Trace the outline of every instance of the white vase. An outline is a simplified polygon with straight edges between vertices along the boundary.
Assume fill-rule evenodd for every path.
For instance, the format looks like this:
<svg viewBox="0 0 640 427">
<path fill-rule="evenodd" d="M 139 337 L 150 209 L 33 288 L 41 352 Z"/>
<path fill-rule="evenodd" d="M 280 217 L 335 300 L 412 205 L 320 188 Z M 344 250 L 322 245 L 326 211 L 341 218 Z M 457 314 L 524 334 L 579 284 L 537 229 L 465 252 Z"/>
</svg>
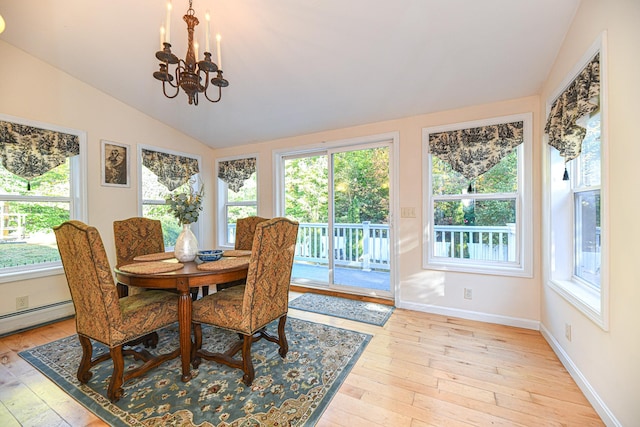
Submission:
<svg viewBox="0 0 640 427">
<path fill-rule="evenodd" d="M 198 243 L 196 237 L 190 228 L 190 224 L 183 224 L 183 228 L 176 241 L 174 248 L 175 258 L 181 262 L 188 262 L 193 261 L 196 257 L 198 249 Z"/>
</svg>

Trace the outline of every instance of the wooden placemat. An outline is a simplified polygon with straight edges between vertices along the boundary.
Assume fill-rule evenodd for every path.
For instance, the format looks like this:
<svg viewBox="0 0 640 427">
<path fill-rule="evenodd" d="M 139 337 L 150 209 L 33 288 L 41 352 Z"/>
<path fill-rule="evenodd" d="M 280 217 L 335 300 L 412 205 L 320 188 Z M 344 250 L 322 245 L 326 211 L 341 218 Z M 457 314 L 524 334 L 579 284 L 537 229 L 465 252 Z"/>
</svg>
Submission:
<svg viewBox="0 0 640 427">
<path fill-rule="evenodd" d="M 175 258 L 175 254 L 172 250 L 172 252 L 167 252 L 155 253 L 137 256 L 132 259 L 135 261 L 157 261 L 170 259 Z"/>
<path fill-rule="evenodd" d="M 228 257 L 237 257 L 250 256 L 252 252 L 251 250 L 226 250 L 223 252 L 223 256 Z"/>
<path fill-rule="evenodd" d="M 241 268 L 249 265 L 249 259 L 245 257 L 241 257 L 239 258 L 223 258 L 217 261 L 207 262 L 199 265 L 196 267 L 200 270 L 209 271 L 221 271 Z"/>
<path fill-rule="evenodd" d="M 157 261 L 152 261 L 150 262 L 145 262 L 133 264 L 130 264 L 119 267 L 119 270 L 130 273 L 135 274 L 153 274 L 169 272 L 184 268 L 182 263 L 172 263 Z"/>
</svg>

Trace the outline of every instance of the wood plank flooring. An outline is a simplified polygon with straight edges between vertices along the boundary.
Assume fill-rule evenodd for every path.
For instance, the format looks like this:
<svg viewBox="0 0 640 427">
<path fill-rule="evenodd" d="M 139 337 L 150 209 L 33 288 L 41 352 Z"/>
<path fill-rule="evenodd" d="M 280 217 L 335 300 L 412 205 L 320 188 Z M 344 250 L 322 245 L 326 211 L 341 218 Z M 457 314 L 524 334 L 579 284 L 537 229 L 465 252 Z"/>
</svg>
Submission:
<svg viewBox="0 0 640 427">
<path fill-rule="evenodd" d="M 382 327 L 291 309 L 289 316 L 373 334 L 368 346 L 317 424 L 318 427 L 333 426 L 357 427 L 362 426 L 420 427 L 435 426 L 599 426 L 603 423 L 539 332 L 405 310 L 396 309 L 386 325 Z M 0 338 L 0 426 L 102 426 L 106 425 L 17 355 L 19 351 L 76 333 L 74 320 L 66 320 L 28 331 Z"/>
</svg>

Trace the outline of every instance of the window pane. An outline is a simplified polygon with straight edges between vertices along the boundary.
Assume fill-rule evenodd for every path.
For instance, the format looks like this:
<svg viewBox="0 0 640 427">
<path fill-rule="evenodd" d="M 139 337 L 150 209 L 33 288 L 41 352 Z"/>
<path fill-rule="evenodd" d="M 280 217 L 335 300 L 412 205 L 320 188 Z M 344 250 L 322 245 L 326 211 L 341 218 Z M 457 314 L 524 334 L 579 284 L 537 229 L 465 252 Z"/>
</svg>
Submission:
<svg viewBox="0 0 640 427">
<path fill-rule="evenodd" d="M 594 190 L 575 193 L 574 197 L 575 203 L 575 240 L 576 244 L 575 248 L 576 252 L 575 274 L 582 279 L 599 288 L 600 282 L 601 247 L 600 220 L 600 190 Z"/>
<path fill-rule="evenodd" d="M 144 166 L 142 166 L 142 194 L 143 200 L 155 200 L 164 201 L 167 196 L 171 193 L 166 186 L 158 181 L 158 177 L 154 173 Z M 187 192 L 191 184 L 187 182 L 173 191 L 174 192 Z"/>
<path fill-rule="evenodd" d="M 516 203 L 515 199 L 487 200 L 470 199 L 439 201 L 434 201 L 434 256 L 464 259 L 485 260 L 512 262 L 516 261 Z"/>
<path fill-rule="evenodd" d="M 578 181 L 576 184 L 577 187 L 599 186 L 601 182 L 601 170 L 600 115 L 598 114 L 591 118 L 587 124 L 587 133 L 582 143 L 581 153 L 577 160 L 579 162 Z"/>
<path fill-rule="evenodd" d="M 19 195 L 31 197 L 37 196 L 54 197 L 70 197 L 70 183 L 69 179 L 70 173 L 69 158 L 66 162 L 40 176 L 28 181 L 8 171 L 0 164 L 0 195 Z M 30 190 L 28 189 L 30 184 Z"/>
<path fill-rule="evenodd" d="M 244 185 L 236 192 L 228 188 L 228 202 L 251 201 L 257 200 L 257 174 L 254 172 L 249 178 L 244 181 Z"/>
<path fill-rule="evenodd" d="M 328 158 L 325 154 L 319 156 L 304 157 L 285 160 L 285 216 L 306 223 L 328 223 Z"/>
<path fill-rule="evenodd" d="M 447 195 L 464 194 L 468 192 L 470 182 L 474 193 L 484 194 L 497 193 L 512 193 L 518 191 L 518 150 L 514 149 L 511 153 L 501 159 L 501 161 L 488 171 L 471 181 L 458 172 L 454 171 L 448 163 L 439 159 L 435 156 L 432 156 L 432 186 L 434 195 Z"/>
<path fill-rule="evenodd" d="M 0 201 L 0 207 L 2 220 L 0 224 L 0 268 L 30 265 L 46 262 L 55 262 L 60 260 L 53 231 L 54 227 L 70 219 L 70 204 L 66 202 L 36 202 L 38 203 Z"/>
</svg>

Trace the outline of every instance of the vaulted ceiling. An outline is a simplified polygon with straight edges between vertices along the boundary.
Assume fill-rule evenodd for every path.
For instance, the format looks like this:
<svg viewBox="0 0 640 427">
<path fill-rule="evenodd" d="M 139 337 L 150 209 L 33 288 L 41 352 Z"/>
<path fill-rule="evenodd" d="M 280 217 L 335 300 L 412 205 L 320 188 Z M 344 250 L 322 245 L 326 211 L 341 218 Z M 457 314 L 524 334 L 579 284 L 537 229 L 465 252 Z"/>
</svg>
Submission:
<svg viewBox="0 0 640 427">
<path fill-rule="evenodd" d="M 222 101 L 213 105 L 201 97 L 199 106 L 189 105 L 185 94 L 169 100 L 163 96 L 160 83 L 151 76 L 158 68 L 159 30 L 166 16 L 165 0 L 0 0 L 0 12 L 8 26 L 0 39 L 60 69 L 82 81 L 214 148 L 237 145 L 533 95 L 538 93 L 552 65 L 580 0 L 193 0 L 193 7 L 201 23 L 197 35 L 203 47 L 205 11 L 212 12 L 212 32 L 222 33 L 222 66 L 230 86 L 223 90 Z M 185 57 L 187 33 L 182 17 L 188 8 L 188 0 L 173 0 L 171 39 L 174 54 Z"/>
</svg>

